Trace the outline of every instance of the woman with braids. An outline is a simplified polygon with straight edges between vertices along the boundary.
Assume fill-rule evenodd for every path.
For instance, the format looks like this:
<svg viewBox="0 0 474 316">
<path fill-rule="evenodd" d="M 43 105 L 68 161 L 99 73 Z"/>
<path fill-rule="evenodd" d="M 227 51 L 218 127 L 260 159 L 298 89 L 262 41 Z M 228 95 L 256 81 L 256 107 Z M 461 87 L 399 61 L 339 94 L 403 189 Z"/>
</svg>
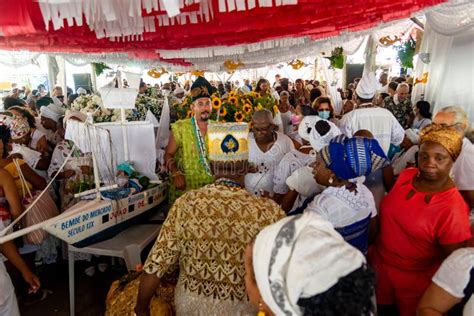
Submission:
<svg viewBox="0 0 474 316">
<path fill-rule="evenodd" d="M 418 168 L 409 168 L 402 172 L 391 191 L 382 201 L 379 217 L 380 231 L 375 244 L 369 251 L 370 262 L 376 273 L 377 279 L 377 302 L 380 306 L 379 311 L 381 315 L 392 312 L 396 307 L 401 316 L 415 315 L 417 305 L 424 292 L 430 284 L 431 279 L 443 260 L 456 249 L 463 247 L 471 237 L 468 207 L 449 175 L 454 162 L 461 152 L 462 138 L 454 129 L 433 124 L 420 131 L 420 149 L 418 155 Z"/>
<path fill-rule="evenodd" d="M 245 280 L 247 292 L 251 303 L 259 308 L 259 315 L 339 315 L 352 316 L 371 315 L 374 311 L 373 299 L 374 291 L 374 275 L 366 265 L 366 260 L 362 253 L 344 241 L 340 234 L 333 228 L 332 224 L 313 212 L 306 212 L 301 215 L 287 217 L 263 229 L 257 236 L 254 242 L 247 247 L 245 255 L 245 265 L 246 273 Z"/>
</svg>

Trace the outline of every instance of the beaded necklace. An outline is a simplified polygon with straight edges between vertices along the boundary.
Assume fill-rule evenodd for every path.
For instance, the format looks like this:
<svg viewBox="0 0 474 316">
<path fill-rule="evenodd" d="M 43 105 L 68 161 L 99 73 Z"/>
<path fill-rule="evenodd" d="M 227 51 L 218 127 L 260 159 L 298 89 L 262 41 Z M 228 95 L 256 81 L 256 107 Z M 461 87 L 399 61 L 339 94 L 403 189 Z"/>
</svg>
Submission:
<svg viewBox="0 0 474 316">
<path fill-rule="evenodd" d="M 242 188 L 242 185 L 239 183 L 233 180 L 226 178 L 220 178 L 215 181 L 215 184 L 219 185 L 223 185 L 227 186 L 234 187 Z"/>
<path fill-rule="evenodd" d="M 212 175 L 209 163 L 207 159 L 207 152 L 205 143 L 198 125 L 194 116 L 191 119 L 191 120 L 193 127 L 194 133 L 196 137 L 196 142 L 199 152 L 199 157 L 200 161 L 204 168 L 206 173 L 209 175 Z"/>
</svg>

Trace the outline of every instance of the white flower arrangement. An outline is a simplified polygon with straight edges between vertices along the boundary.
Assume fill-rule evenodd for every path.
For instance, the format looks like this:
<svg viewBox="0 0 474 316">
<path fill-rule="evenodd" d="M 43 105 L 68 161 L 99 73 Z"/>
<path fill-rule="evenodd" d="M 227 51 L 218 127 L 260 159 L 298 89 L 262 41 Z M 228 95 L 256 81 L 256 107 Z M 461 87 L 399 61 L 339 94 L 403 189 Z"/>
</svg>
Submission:
<svg viewBox="0 0 474 316">
<path fill-rule="evenodd" d="M 120 109 L 108 109 L 104 108 L 101 98 L 97 95 L 81 95 L 72 103 L 71 108 L 72 110 L 79 111 L 86 114 L 92 112 L 95 123 L 110 122 L 121 121 L 121 114 Z M 148 110 L 150 110 L 155 116 L 158 121 L 161 115 L 161 111 L 164 103 L 164 96 L 155 92 L 154 97 L 142 96 L 137 97 L 135 104 L 135 109 L 129 109 L 125 110 L 126 119 L 129 121 L 144 121 Z"/>
</svg>

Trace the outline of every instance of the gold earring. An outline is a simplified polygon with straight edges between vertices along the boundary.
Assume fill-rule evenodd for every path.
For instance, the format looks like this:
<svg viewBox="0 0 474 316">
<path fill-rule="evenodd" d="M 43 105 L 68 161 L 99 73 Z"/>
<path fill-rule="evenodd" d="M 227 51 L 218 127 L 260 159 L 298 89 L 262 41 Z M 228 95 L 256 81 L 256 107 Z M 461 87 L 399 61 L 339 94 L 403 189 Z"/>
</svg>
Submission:
<svg viewBox="0 0 474 316">
<path fill-rule="evenodd" d="M 330 183 L 328 184 L 333 184 L 334 180 L 333 177 L 330 177 L 328 181 Z"/>
<path fill-rule="evenodd" d="M 257 316 L 266 316 L 266 315 L 263 309 L 263 303 L 261 302 L 259 302 L 259 310 L 257 314 Z"/>
</svg>

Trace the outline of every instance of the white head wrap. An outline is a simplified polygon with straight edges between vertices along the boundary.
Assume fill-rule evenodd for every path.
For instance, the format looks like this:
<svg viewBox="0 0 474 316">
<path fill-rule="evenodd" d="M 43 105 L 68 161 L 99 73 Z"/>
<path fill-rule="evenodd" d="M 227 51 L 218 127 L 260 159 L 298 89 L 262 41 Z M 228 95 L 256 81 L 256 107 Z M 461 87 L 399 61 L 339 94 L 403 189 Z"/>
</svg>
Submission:
<svg viewBox="0 0 474 316">
<path fill-rule="evenodd" d="M 325 120 L 330 126 L 329 132 L 321 136 L 316 129 L 315 126 L 318 121 L 323 120 L 318 116 L 305 116 L 299 126 L 298 131 L 299 136 L 304 140 L 309 141 L 314 150 L 319 151 L 323 148 L 329 144 L 330 140 L 337 136 L 341 134 L 340 129 L 332 122 Z"/>
<path fill-rule="evenodd" d="M 369 99 L 373 98 L 377 90 L 377 81 L 375 75 L 375 73 L 371 72 L 369 73 L 364 75 L 359 82 L 357 86 L 356 91 L 357 96 L 358 96 L 363 99 Z"/>
<path fill-rule="evenodd" d="M 65 110 L 61 107 L 54 104 L 48 104 L 50 105 L 41 107 L 41 116 L 51 119 L 57 122 L 58 122 L 61 117 L 65 115 Z"/>
<path fill-rule="evenodd" d="M 419 132 L 417 129 L 410 129 L 412 128 L 405 130 L 405 134 L 408 139 L 414 144 L 419 144 L 420 141 Z"/>
<path fill-rule="evenodd" d="M 86 95 L 87 93 L 87 91 L 83 88 L 81 87 L 77 89 L 76 92 L 78 95 Z"/>
<path fill-rule="evenodd" d="M 264 301 L 275 315 L 302 315 L 301 311 L 297 303 L 300 298 L 308 298 L 325 292 L 333 286 L 343 277 L 358 269 L 367 261 L 361 252 L 344 241 L 340 234 L 336 231 L 330 223 L 314 212 L 306 212 L 301 215 L 284 218 L 278 222 L 265 228 L 257 235 L 253 250 L 253 268 L 258 287 Z"/>
<path fill-rule="evenodd" d="M 174 95 L 181 94 L 179 93 L 184 93 L 186 92 L 183 88 L 179 87 L 177 87 L 174 91 Z"/>
</svg>

